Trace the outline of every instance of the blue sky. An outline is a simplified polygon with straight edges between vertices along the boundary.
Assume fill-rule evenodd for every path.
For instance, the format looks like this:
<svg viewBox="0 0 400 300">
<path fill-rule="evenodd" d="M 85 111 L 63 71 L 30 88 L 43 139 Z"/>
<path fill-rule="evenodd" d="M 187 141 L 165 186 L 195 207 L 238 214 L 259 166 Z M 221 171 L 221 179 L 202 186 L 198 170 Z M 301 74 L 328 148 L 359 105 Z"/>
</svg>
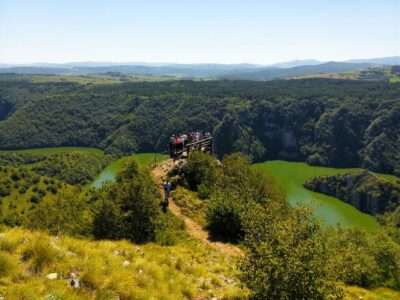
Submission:
<svg viewBox="0 0 400 300">
<path fill-rule="evenodd" d="M 0 0 L 0 63 L 65 62 L 75 61 L 154 62 L 203 63 L 209 62 L 224 63 L 257 63 L 266 64 L 289 60 L 313 58 L 323 60 L 339 60 L 400 55 L 400 0 L 263 0 L 162 0 L 115 0 L 111 1 L 93 0 Z"/>
</svg>

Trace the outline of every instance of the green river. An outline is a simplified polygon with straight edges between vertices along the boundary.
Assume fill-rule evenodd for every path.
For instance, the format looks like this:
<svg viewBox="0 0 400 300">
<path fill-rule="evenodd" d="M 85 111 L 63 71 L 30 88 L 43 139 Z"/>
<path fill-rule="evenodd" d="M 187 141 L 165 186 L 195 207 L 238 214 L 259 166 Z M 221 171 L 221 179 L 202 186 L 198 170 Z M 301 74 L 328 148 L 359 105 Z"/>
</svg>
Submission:
<svg viewBox="0 0 400 300">
<path fill-rule="evenodd" d="M 321 220 L 326 224 L 331 225 L 335 225 L 339 224 L 344 227 L 350 227 L 363 228 L 369 230 L 377 230 L 379 226 L 375 218 L 361 212 L 352 206 L 332 197 L 322 194 L 313 192 L 303 187 L 303 183 L 312 177 L 324 175 L 332 175 L 358 170 L 356 169 L 347 169 L 331 168 L 311 166 L 304 163 L 297 162 L 277 161 L 269 161 L 263 163 L 255 164 L 254 167 L 260 170 L 267 172 L 274 177 L 278 184 L 280 184 L 285 191 L 289 202 L 293 205 L 300 204 L 308 206 L 314 209 L 316 217 Z"/>
<path fill-rule="evenodd" d="M 355 208 L 335 198 L 318 193 L 313 192 L 304 188 L 303 184 L 306 180 L 316 176 L 327 175 L 333 175 L 341 173 L 356 171 L 358 169 L 344 169 L 310 166 L 304 163 L 297 162 L 277 161 L 270 161 L 253 165 L 255 168 L 267 172 L 275 178 L 285 191 L 289 202 L 293 205 L 301 204 L 313 208 L 317 218 L 321 220 L 324 224 L 333 225 L 339 224 L 344 227 L 350 227 L 363 228 L 369 230 L 377 230 L 379 226 L 375 218 L 361 212 Z M 134 155 L 130 157 L 124 157 L 113 162 L 99 174 L 90 186 L 95 188 L 99 188 L 107 182 L 113 182 L 117 174 L 123 167 L 129 158 L 133 158 L 142 166 L 147 166 L 153 163 L 166 159 L 167 156 L 153 153 L 143 153 Z"/>
<path fill-rule="evenodd" d="M 141 166 L 146 166 L 162 161 L 168 157 L 165 155 L 153 153 L 142 153 L 140 154 L 134 154 L 136 155 L 121 158 L 113 162 L 104 169 L 95 179 L 90 185 L 90 187 L 99 188 L 106 183 L 114 181 L 118 173 L 124 166 L 127 161 L 132 158 Z"/>
</svg>

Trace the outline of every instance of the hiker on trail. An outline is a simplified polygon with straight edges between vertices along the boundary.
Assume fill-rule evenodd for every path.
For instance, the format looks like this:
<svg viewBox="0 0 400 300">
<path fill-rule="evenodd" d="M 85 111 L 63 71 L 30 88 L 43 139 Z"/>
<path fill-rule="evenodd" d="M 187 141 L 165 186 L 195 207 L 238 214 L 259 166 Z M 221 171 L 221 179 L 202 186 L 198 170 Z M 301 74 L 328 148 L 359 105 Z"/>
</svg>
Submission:
<svg viewBox="0 0 400 300">
<path fill-rule="evenodd" d="M 172 187 L 172 184 L 169 182 L 165 182 L 163 183 L 164 195 L 164 199 L 162 205 L 163 211 L 166 212 L 167 207 L 168 209 L 169 202 L 169 198 Z"/>
</svg>

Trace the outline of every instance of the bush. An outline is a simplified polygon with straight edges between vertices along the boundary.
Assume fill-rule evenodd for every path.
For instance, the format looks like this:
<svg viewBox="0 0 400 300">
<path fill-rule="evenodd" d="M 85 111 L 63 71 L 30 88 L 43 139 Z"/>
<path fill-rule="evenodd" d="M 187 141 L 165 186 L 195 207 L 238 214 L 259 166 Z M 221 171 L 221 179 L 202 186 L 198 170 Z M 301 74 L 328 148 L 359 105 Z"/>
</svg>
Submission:
<svg viewBox="0 0 400 300">
<path fill-rule="evenodd" d="M 44 199 L 38 202 L 29 213 L 29 215 L 24 225 L 29 228 L 49 231 L 52 234 L 58 234 L 63 233 L 80 236 L 83 235 L 87 235 L 90 233 L 91 217 L 90 208 L 85 198 L 80 197 L 78 193 L 66 189 L 62 193 L 62 197 L 59 195 L 53 198 Z"/>
<path fill-rule="evenodd" d="M 0 184 L 0 197 L 4 197 L 9 196 L 11 192 L 10 188 L 4 185 Z"/>
<path fill-rule="evenodd" d="M 106 200 L 95 214 L 93 227 L 93 232 L 97 238 L 123 238 L 128 239 L 137 243 L 141 243 L 154 240 L 155 239 L 156 225 L 161 213 L 160 210 L 160 196 L 157 188 L 151 178 L 147 170 L 140 169 L 136 162 L 132 160 L 118 176 L 116 184 L 112 185 L 105 193 Z M 102 223 L 112 225 L 108 229 Z M 109 212 L 106 209 L 111 208 Z"/>
<path fill-rule="evenodd" d="M 242 219 L 243 205 L 239 204 L 240 199 L 235 199 L 226 194 L 219 194 L 214 196 L 210 199 L 206 215 L 207 219 L 208 228 L 216 238 L 221 239 L 227 240 L 233 242 L 237 242 L 242 239 L 244 234 L 243 229 Z"/>
<path fill-rule="evenodd" d="M 282 206 L 286 205 L 284 194 L 277 188 L 275 183 L 270 177 L 251 168 L 250 161 L 246 156 L 236 153 L 225 157 L 222 163 L 222 171 L 218 179 L 215 190 L 209 201 L 207 212 L 207 217 L 208 227 L 213 235 L 216 237 L 228 240 L 232 242 L 238 242 L 243 239 L 244 234 L 243 221 L 243 213 L 247 211 L 250 207 L 257 203 L 265 205 L 272 201 L 278 203 Z"/>
<path fill-rule="evenodd" d="M 48 191 L 55 195 L 56 194 L 57 194 L 58 189 L 56 188 L 58 187 L 53 184 L 51 184 L 47 186 L 47 191 Z"/>
<path fill-rule="evenodd" d="M 31 197 L 30 201 L 34 204 L 38 204 L 40 202 L 41 198 L 41 196 L 37 194 L 33 194 Z"/>
<path fill-rule="evenodd" d="M 215 184 L 218 176 L 218 168 L 217 161 L 211 156 L 202 152 L 192 152 L 186 164 L 183 168 L 183 172 L 185 180 L 187 185 L 191 190 L 196 191 L 200 190 L 203 197 L 207 197 Z"/>
<path fill-rule="evenodd" d="M 248 250 L 248 254 L 241 265 L 243 281 L 252 292 L 252 299 L 333 299 L 343 299 L 342 291 L 335 286 L 335 279 L 326 267 L 327 253 L 320 227 L 312 219 L 309 212 L 302 209 L 293 210 L 288 214 L 260 205 L 256 205 L 247 212 L 245 227 L 246 243 Z"/>
<path fill-rule="evenodd" d="M 338 275 L 339 279 L 347 284 L 360 286 L 370 288 L 381 286 L 385 286 L 397 289 L 400 289 L 400 245 L 397 244 L 383 232 L 377 233 L 369 233 L 358 230 L 341 230 L 330 235 L 328 247 L 331 252 L 329 264 L 333 272 Z"/>
<path fill-rule="evenodd" d="M 20 175 L 16 172 L 14 171 L 11 175 L 11 179 L 14 181 L 19 181 L 20 179 Z"/>
<path fill-rule="evenodd" d="M 122 217 L 122 213 L 119 206 L 115 202 L 107 200 L 105 195 L 101 200 L 98 200 L 95 215 L 93 219 L 92 232 L 95 238 L 100 239 L 118 239 L 121 235 L 123 223 Z"/>
<path fill-rule="evenodd" d="M 16 259 L 9 254 L 1 251 L 0 254 L 0 278 L 13 275 L 16 271 L 17 267 L 17 263 Z"/>
<path fill-rule="evenodd" d="M 32 183 L 34 184 L 38 184 L 40 181 L 40 176 L 36 175 L 35 174 L 32 178 Z"/>
<path fill-rule="evenodd" d="M 19 193 L 21 194 L 25 194 L 27 190 L 28 189 L 24 186 L 23 186 L 19 189 Z"/>
<path fill-rule="evenodd" d="M 57 260 L 58 256 L 58 252 L 54 249 L 50 242 L 49 238 L 44 235 L 37 235 L 30 241 L 24 250 L 22 254 L 22 259 L 25 261 L 29 261 L 31 270 L 35 273 L 40 273 L 48 266 Z"/>
<path fill-rule="evenodd" d="M 184 236 L 184 232 L 185 226 L 183 221 L 168 211 L 167 213 L 161 215 L 158 221 L 156 231 L 155 237 L 155 241 L 159 244 L 165 246 L 170 246 L 174 245 Z"/>
</svg>

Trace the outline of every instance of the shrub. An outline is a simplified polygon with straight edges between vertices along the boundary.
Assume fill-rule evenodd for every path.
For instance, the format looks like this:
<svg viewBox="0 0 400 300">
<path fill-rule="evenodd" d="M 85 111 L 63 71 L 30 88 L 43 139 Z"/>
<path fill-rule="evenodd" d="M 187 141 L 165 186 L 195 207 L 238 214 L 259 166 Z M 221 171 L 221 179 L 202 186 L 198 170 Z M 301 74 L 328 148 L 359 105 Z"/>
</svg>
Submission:
<svg viewBox="0 0 400 300">
<path fill-rule="evenodd" d="M 13 172 L 11 175 L 11 179 L 14 181 L 19 181 L 20 180 L 20 176 L 17 172 Z"/>
<path fill-rule="evenodd" d="M 10 188 L 4 185 L 0 184 L 0 196 L 3 197 L 9 196 L 11 192 Z"/>
<path fill-rule="evenodd" d="M 95 238 L 100 239 L 118 239 L 121 235 L 123 223 L 122 222 L 122 213 L 119 206 L 115 202 L 107 200 L 104 195 L 104 199 L 98 200 L 95 214 L 93 219 L 92 232 Z"/>
<path fill-rule="evenodd" d="M 137 243 L 141 243 L 154 240 L 156 231 L 157 221 L 160 216 L 160 196 L 157 188 L 151 178 L 147 170 L 140 169 L 136 162 L 132 160 L 121 173 L 117 176 L 117 183 L 113 185 L 105 192 L 107 200 L 100 207 L 95 214 L 94 218 L 93 231 L 97 238 L 126 238 Z M 108 228 L 102 224 L 112 224 L 111 228 Z M 112 207 L 111 211 L 107 213 L 107 207 Z"/>
<path fill-rule="evenodd" d="M 233 242 L 239 242 L 243 237 L 244 232 L 243 231 L 242 217 L 243 207 L 240 202 L 240 199 L 236 199 L 226 194 L 219 193 L 219 194 L 214 196 L 210 199 L 208 207 L 206 216 L 207 220 L 208 228 L 216 238 L 223 239 Z"/>
<path fill-rule="evenodd" d="M 330 234 L 328 248 L 331 252 L 329 264 L 333 272 L 338 275 L 339 279 L 344 282 L 351 285 L 356 285 L 368 288 L 383 286 L 400 289 L 400 245 L 396 244 L 389 236 L 382 232 L 378 233 L 369 233 L 358 230 L 339 230 L 338 232 Z"/>
<path fill-rule="evenodd" d="M 29 216 L 24 225 L 29 228 L 35 229 L 46 230 L 53 234 L 67 233 L 73 235 L 86 235 L 90 233 L 91 217 L 90 208 L 85 198 L 78 196 L 80 195 L 73 190 L 65 189 L 62 194 L 55 197 L 41 200 L 37 204 L 29 213 Z"/>
<path fill-rule="evenodd" d="M 58 189 L 57 188 L 55 185 L 51 184 L 47 186 L 47 191 L 51 192 L 53 194 L 57 194 Z"/>
<path fill-rule="evenodd" d="M 30 201 L 34 204 L 35 204 L 39 203 L 41 199 L 40 195 L 36 194 L 33 194 L 31 197 Z"/>
<path fill-rule="evenodd" d="M 49 266 L 51 264 L 57 260 L 58 253 L 53 247 L 50 242 L 49 238 L 44 235 L 39 234 L 31 240 L 23 251 L 22 256 L 23 261 L 29 261 L 31 270 L 35 273 L 39 273 L 43 271 L 45 267 Z"/>
<path fill-rule="evenodd" d="M 46 197 L 46 191 L 45 191 L 40 188 L 39 188 L 37 192 L 40 196 L 42 199 L 45 195 Z"/>
<path fill-rule="evenodd" d="M 40 176 L 36 175 L 35 174 L 32 178 L 32 183 L 34 184 L 38 184 L 40 181 Z"/>
<path fill-rule="evenodd" d="M 198 191 L 201 187 L 201 195 L 206 198 L 215 184 L 217 179 L 218 169 L 217 161 L 211 156 L 202 152 L 192 152 L 186 164 L 183 168 L 183 172 L 185 180 L 189 188 L 194 191 Z"/>
<path fill-rule="evenodd" d="M 0 254 L 0 278 L 13 275 L 16 271 L 17 267 L 17 263 L 16 259 L 9 254 L 1 251 Z"/>
<path fill-rule="evenodd" d="M 251 289 L 253 299 L 342 299 L 343 295 L 341 290 L 336 287 L 335 283 L 336 279 L 331 274 L 326 266 L 327 253 L 320 227 L 312 219 L 309 212 L 302 209 L 293 210 L 287 215 L 274 209 L 268 208 L 261 205 L 256 205 L 247 212 L 245 226 L 246 244 L 248 248 L 248 254 L 241 265 L 243 282 Z"/>
<path fill-rule="evenodd" d="M 25 194 L 27 190 L 28 189 L 24 186 L 23 186 L 19 189 L 19 193 L 21 194 Z"/>
<path fill-rule="evenodd" d="M 218 179 L 214 192 L 209 201 L 207 212 L 207 219 L 208 227 L 214 236 L 220 238 L 235 242 L 241 241 L 244 235 L 243 220 L 243 213 L 255 204 L 259 203 L 265 205 L 273 201 L 282 206 L 286 205 L 284 194 L 277 188 L 275 183 L 270 177 L 251 168 L 250 161 L 246 156 L 236 153 L 225 157 L 222 163 L 222 171 Z"/>
<path fill-rule="evenodd" d="M 184 230 L 185 226 L 183 221 L 168 211 L 166 214 L 161 214 L 158 220 L 155 236 L 155 240 L 158 244 L 166 246 L 171 246 L 176 244 L 184 235 Z"/>
</svg>

